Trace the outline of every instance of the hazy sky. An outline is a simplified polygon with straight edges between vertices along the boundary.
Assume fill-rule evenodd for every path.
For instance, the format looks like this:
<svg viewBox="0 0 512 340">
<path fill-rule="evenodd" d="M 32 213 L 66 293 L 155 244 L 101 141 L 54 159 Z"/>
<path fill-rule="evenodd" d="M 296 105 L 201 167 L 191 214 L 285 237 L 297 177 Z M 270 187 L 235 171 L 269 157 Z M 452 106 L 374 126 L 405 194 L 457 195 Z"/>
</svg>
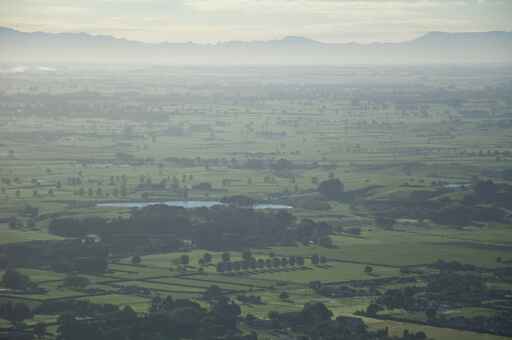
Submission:
<svg viewBox="0 0 512 340">
<path fill-rule="evenodd" d="M 400 41 L 410 39 L 429 31 L 483 31 L 512 29 L 512 0 L 0 0 L 0 25 L 27 31 L 74 32 L 88 32 L 151 42 L 168 41 L 180 42 L 184 41 L 211 42 L 234 40 L 268 40 L 290 35 L 298 35 L 328 42 L 345 42 Z"/>
</svg>

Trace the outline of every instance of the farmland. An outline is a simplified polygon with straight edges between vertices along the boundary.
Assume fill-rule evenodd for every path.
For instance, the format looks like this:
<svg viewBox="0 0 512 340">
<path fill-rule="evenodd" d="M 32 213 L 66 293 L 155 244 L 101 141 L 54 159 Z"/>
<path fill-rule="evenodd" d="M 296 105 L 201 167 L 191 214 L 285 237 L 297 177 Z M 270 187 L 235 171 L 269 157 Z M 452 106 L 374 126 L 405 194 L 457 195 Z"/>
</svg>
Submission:
<svg viewBox="0 0 512 340">
<path fill-rule="evenodd" d="M 502 312 L 512 314 L 512 207 L 509 200 L 512 182 L 512 69 L 503 66 L 347 67 L 150 68 L 105 70 L 85 66 L 81 69 L 66 68 L 52 72 L 1 73 L 0 80 L 0 258 L 2 276 L 13 268 L 35 284 L 26 291 L 1 287 L 0 302 L 26 303 L 35 310 L 50 303 L 88 302 L 95 305 L 129 306 L 140 316 L 152 310 L 156 297 L 193 300 L 208 309 L 208 292 L 212 286 L 241 306 L 241 321 L 249 315 L 267 321 L 270 314 L 300 311 L 307 302 L 322 302 L 337 316 L 358 316 L 372 329 L 388 327 L 391 334 L 400 336 L 405 329 L 439 340 L 472 339 L 506 340 L 507 336 L 493 329 L 468 329 L 450 318 L 491 317 Z M 434 287 L 445 273 L 457 278 L 478 277 L 481 300 L 436 304 L 436 318 L 428 318 L 420 296 L 446 294 Z M 48 340 L 57 337 L 57 313 L 40 312 L 19 324 L 0 318 L 1 332 L 16 326 L 29 330 L 37 323 L 47 324 Z M 183 209 L 160 206 L 141 208 L 98 207 L 102 203 L 189 202 L 230 202 L 214 208 Z M 388 303 L 386 291 L 418 289 L 408 305 Z M 243 199 L 270 207 L 285 206 L 292 209 L 250 209 L 235 203 Z M 342 183 L 341 193 L 322 192 L 322 183 L 336 184 Z M 273 328 L 260 330 L 263 339 L 279 339 L 280 333 Z M 380 309 L 373 314 L 368 306 L 379 303 Z M 106 263 L 84 262 L 84 258 L 100 259 Z M 254 330 L 249 322 L 241 322 L 247 331 Z M 12 254 L 24 254 L 18 262 Z"/>
</svg>

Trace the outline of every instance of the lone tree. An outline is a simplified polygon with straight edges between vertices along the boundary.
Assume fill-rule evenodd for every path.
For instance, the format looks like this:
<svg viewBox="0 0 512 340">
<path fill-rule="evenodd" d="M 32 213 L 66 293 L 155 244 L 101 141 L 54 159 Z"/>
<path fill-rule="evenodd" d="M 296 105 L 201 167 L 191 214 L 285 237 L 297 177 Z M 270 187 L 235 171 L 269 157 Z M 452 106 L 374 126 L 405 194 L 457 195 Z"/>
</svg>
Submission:
<svg viewBox="0 0 512 340">
<path fill-rule="evenodd" d="M 314 265 L 318 265 L 320 261 L 320 258 L 318 254 L 315 254 L 311 256 L 311 263 Z"/>
<path fill-rule="evenodd" d="M 134 255 L 131 260 L 131 262 L 133 265 L 137 265 L 141 263 L 141 257 L 138 255 Z"/>
<path fill-rule="evenodd" d="M 318 192 L 328 199 L 331 200 L 337 200 L 342 198 L 344 190 L 344 184 L 338 179 L 330 179 L 320 183 L 318 187 Z"/>
<path fill-rule="evenodd" d="M 373 271 L 373 267 L 369 266 L 366 266 L 364 270 L 365 273 L 367 274 L 371 274 Z"/>
<path fill-rule="evenodd" d="M 437 316 L 437 309 L 433 307 L 429 307 L 431 308 L 427 308 L 427 310 L 425 312 L 428 320 L 431 321 L 435 320 Z"/>
<path fill-rule="evenodd" d="M 10 268 L 5 271 L 5 272 L 2 278 L 1 284 L 5 287 L 10 289 L 17 290 L 26 290 L 30 288 L 34 287 L 34 283 L 31 282 L 28 276 L 22 274 L 14 269 Z"/>
<path fill-rule="evenodd" d="M 217 300 L 221 298 L 223 293 L 219 286 L 215 285 L 210 285 L 202 295 L 203 299 L 208 300 Z"/>
<path fill-rule="evenodd" d="M 38 322 L 40 323 L 35 324 L 33 330 L 34 335 L 39 339 L 41 339 L 46 336 L 47 330 L 46 326 L 44 323 Z"/>
<path fill-rule="evenodd" d="M 334 246 L 334 244 L 332 238 L 328 236 L 323 236 L 325 237 L 320 238 L 318 242 L 319 245 L 326 248 L 333 248 Z"/>
<path fill-rule="evenodd" d="M 326 321 L 332 318 L 333 314 L 323 303 L 317 302 L 319 303 L 307 303 L 304 307 L 301 313 L 303 316 L 304 320 L 307 320 L 309 324 L 318 324 Z"/>
<path fill-rule="evenodd" d="M 16 229 L 17 225 L 18 227 L 18 222 L 16 218 L 17 217 L 12 217 L 9 221 L 8 225 L 10 229 Z"/>
<path fill-rule="evenodd" d="M 222 261 L 227 262 L 229 262 L 231 258 L 231 256 L 229 252 L 224 252 L 222 255 Z"/>
<path fill-rule="evenodd" d="M 64 286 L 77 289 L 82 289 L 89 285 L 90 281 L 87 277 L 83 276 L 73 275 L 69 275 L 71 276 L 66 277 L 63 282 L 63 286 Z"/>
<path fill-rule="evenodd" d="M 376 316 L 378 312 L 382 310 L 382 307 L 379 305 L 375 303 L 371 303 L 367 308 L 366 310 L 366 314 L 369 316 Z"/>
<path fill-rule="evenodd" d="M 242 258 L 247 261 L 249 261 L 253 256 L 250 250 L 247 250 L 242 253 Z"/>
<path fill-rule="evenodd" d="M 212 255 L 209 253 L 205 253 L 202 258 L 205 264 L 206 263 L 211 263 L 212 259 Z"/>
<path fill-rule="evenodd" d="M 396 221 L 393 218 L 381 215 L 379 215 L 375 217 L 375 223 L 376 225 L 385 229 L 391 230 L 393 227 Z"/>
<path fill-rule="evenodd" d="M 185 255 L 181 255 L 180 259 L 180 263 L 185 266 L 189 264 L 190 260 L 189 256 L 184 254 Z"/>
</svg>

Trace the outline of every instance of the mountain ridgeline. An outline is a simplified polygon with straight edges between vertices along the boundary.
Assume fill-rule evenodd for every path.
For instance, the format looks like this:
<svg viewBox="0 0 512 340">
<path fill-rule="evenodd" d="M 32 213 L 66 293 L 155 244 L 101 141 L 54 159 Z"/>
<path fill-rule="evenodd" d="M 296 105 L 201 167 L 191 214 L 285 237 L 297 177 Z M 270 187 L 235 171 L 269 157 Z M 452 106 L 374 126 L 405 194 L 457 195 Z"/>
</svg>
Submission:
<svg viewBox="0 0 512 340">
<path fill-rule="evenodd" d="M 369 44 L 347 43 L 325 43 L 301 37 L 291 36 L 279 40 L 261 41 L 233 41 L 214 44 L 178 43 L 147 43 L 116 38 L 109 36 L 84 33 L 63 33 L 23 32 L 8 28 L 0 28 L 0 62 L 5 63 L 98 63 L 137 64 L 246 65 L 254 64 L 271 65 L 328 65 L 359 64 L 396 64 L 507 63 L 512 62 L 512 32 L 497 31 L 493 32 L 459 33 L 431 32 L 411 41 L 396 43 L 375 43 Z"/>
</svg>

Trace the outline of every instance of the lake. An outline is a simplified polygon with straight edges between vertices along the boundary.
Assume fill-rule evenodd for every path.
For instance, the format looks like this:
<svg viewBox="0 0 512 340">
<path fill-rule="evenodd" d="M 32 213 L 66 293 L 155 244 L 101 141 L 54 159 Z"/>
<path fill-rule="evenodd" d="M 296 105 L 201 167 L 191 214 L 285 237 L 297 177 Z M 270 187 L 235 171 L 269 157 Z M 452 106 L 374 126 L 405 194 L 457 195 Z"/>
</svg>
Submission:
<svg viewBox="0 0 512 340">
<path fill-rule="evenodd" d="M 95 206 L 102 208 L 142 208 L 153 205 L 165 205 L 175 207 L 180 207 L 188 209 L 193 208 L 210 208 L 217 205 L 225 205 L 224 203 L 217 201 L 168 201 L 164 202 L 122 202 L 100 203 Z M 254 209 L 260 210 L 264 209 L 281 210 L 292 209 L 292 206 L 276 204 L 256 204 L 251 207 Z"/>
</svg>

